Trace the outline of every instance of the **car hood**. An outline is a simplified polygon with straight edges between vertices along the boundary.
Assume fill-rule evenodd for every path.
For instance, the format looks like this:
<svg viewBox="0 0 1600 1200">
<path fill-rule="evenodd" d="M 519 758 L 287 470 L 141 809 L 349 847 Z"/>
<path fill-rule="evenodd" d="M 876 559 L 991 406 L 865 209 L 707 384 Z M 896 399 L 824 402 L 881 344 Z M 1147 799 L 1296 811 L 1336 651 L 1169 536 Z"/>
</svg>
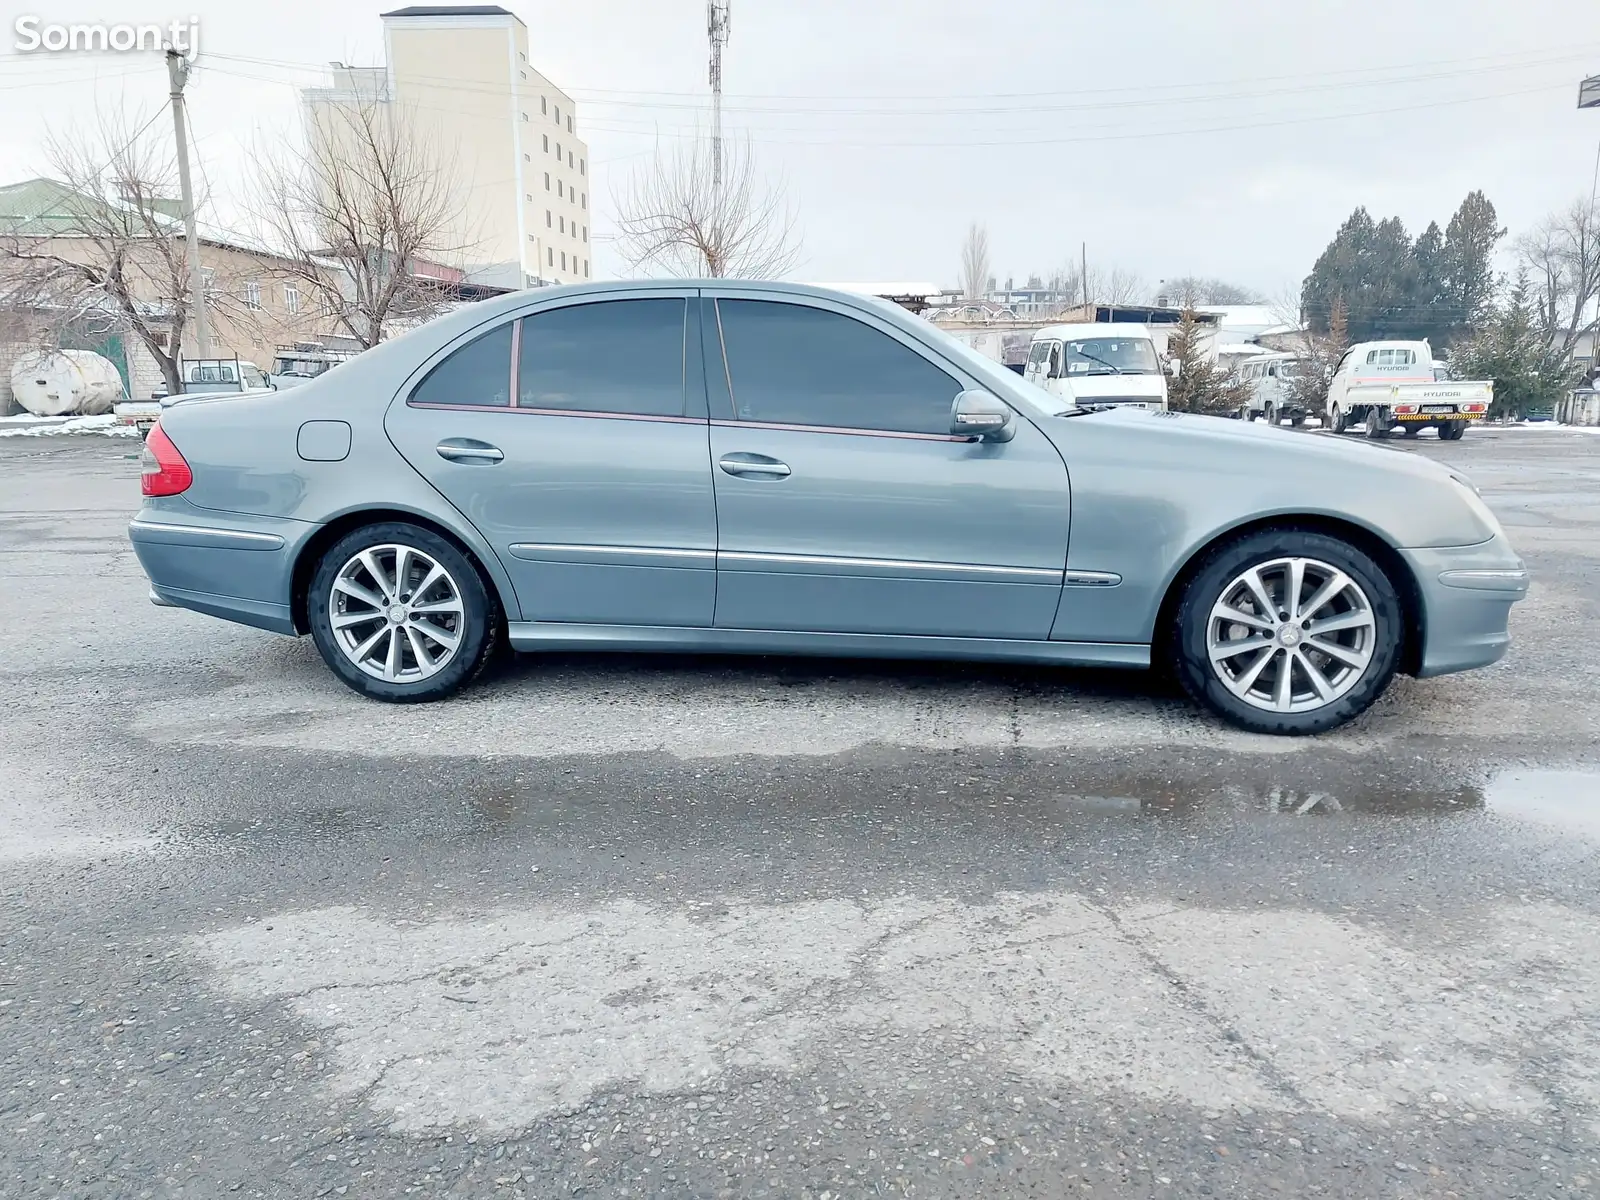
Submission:
<svg viewBox="0 0 1600 1200">
<path fill-rule="evenodd" d="M 1205 415 L 1130 409 L 1111 409 L 1076 415 L 1048 417 L 1037 423 L 1060 451 L 1074 482 L 1075 506 L 1079 479 L 1103 481 L 1098 485 L 1161 495 L 1192 509 L 1221 506 L 1248 519 L 1297 514 L 1333 517 L 1362 524 L 1397 548 L 1475 544 L 1500 534 L 1499 525 L 1465 476 L 1422 456 L 1329 434 L 1306 433 Z"/>
</svg>

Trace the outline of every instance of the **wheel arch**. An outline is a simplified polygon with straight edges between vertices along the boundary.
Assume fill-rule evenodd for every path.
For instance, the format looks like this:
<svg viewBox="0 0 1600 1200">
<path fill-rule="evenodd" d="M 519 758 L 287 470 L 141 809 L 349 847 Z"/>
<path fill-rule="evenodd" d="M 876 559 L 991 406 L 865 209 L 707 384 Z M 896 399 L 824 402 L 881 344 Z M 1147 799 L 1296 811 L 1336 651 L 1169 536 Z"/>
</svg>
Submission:
<svg viewBox="0 0 1600 1200">
<path fill-rule="evenodd" d="M 1347 519 L 1321 513 L 1268 515 L 1218 531 L 1191 552 L 1167 582 L 1157 613 L 1152 643 L 1152 661 L 1158 663 L 1168 661 L 1176 613 L 1186 587 L 1216 552 L 1234 542 L 1266 530 L 1299 530 L 1318 533 L 1342 539 L 1372 557 L 1392 580 L 1402 609 L 1403 635 L 1398 668 L 1401 673 L 1415 675 L 1421 664 L 1425 635 L 1425 611 L 1419 584 L 1409 565 L 1395 547 L 1368 527 Z"/>
<path fill-rule="evenodd" d="M 446 539 L 464 556 L 478 574 L 485 589 L 499 598 L 502 620 L 508 620 L 516 599 L 486 560 L 482 552 L 456 530 L 432 516 L 410 509 L 398 507 L 375 507 L 356 509 L 339 514 L 321 526 L 299 547 L 291 574 L 290 591 L 291 615 L 297 634 L 309 633 L 309 586 L 323 553 L 342 537 L 363 526 L 388 522 L 401 522 L 416 525 Z"/>
</svg>

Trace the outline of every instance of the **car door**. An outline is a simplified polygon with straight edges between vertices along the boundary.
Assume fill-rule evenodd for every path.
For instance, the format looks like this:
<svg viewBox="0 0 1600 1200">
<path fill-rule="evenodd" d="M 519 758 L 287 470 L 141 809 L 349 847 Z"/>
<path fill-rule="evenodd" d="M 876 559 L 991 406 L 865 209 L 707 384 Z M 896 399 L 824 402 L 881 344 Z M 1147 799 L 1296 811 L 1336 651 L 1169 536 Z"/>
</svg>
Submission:
<svg viewBox="0 0 1600 1200">
<path fill-rule="evenodd" d="M 977 383 L 882 318 L 833 302 L 727 292 L 703 301 L 708 388 L 713 408 L 711 451 L 719 532 L 716 625 L 720 628 L 1017 639 L 1047 639 L 1061 590 L 1070 514 L 1067 470 L 1051 442 L 1018 414 L 1010 442 L 981 441 L 949 433 L 955 395 Z"/>
<path fill-rule="evenodd" d="M 507 567 L 525 620 L 621 625 L 710 626 L 714 608 L 716 515 L 710 472 L 696 292 L 663 290 L 612 298 L 582 297 L 536 310 L 451 348 L 413 389 L 391 406 L 385 427 L 407 460 L 482 532 Z"/>
</svg>

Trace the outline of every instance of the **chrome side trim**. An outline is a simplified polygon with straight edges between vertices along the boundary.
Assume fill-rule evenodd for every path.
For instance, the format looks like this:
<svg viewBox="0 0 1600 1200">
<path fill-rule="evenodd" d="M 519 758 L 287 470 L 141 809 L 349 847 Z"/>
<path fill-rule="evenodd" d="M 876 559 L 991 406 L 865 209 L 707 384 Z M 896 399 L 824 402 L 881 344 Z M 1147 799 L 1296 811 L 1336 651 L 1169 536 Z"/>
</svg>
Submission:
<svg viewBox="0 0 1600 1200">
<path fill-rule="evenodd" d="M 622 626 L 548 622 L 509 622 L 509 640 L 516 649 L 525 651 L 724 652 L 761 654 L 776 653 L 875 658 L 1031 662 L 1135 668 L 1150 667 L 1150 645 L 1141 643 L 1095 643 L 1040 640 L 989 640 L 969 637 L 789 632 L 707 627 Z"/>
<path fill-rule="evenodd" d="M 241 530 L 147 521 L 136 518 L 129 523 L 130 539 L 171 544 L 193 544 L 262 551 L 280 549 L 286 542 L 282 536 Z"/>
<path fill-rule="evenodd" d="M 950 443 L 974 443 L 982 440 L 975 436 L 897 431 L 746 420 L 713 419 L 710 423 L 715 427 L 734 429 L 778 431 L 843 435 Z"/>
<path fill-rule="evenodd" d="M 1440 583 L 1449 587 L 1461 589 L 1496 591 L 1521 594 L 1527 590 L 1530 580 L 1529 572 L 1524 569 L 1454 569 L 1441 572 L 1438 577 Z"/>
<path fill-rule="evenodd" d="M 1064 573 L 1063 580 L 1064 586 L 1085 587 L 1113 587 L 1122 583 L 1122 577 L 1118 573 L 1067 569 Z"/>
<path fill-rule="evenodd" d="M 516 558 L 529 561 L 571 562 L 601 565 L 672 567 L 695 569 L 715 569 L 716 551 L 708 549 L 553 543 L 516 543 L 509 546 L 510 553 Z"/>
<path fill-rule="evenodd" d="M 993 576 L 1013 580 L 1060 584 L 1062 571 L 1049 569 L 938 562 L 756 552 L 719 551 L 717 556 L 719 565 L 751 564 L 760 567 L 830 567 L 863 569 L 878 572 L 905 572 L 930 575 L 951 574 L 966 576 Z"/>
</svg>

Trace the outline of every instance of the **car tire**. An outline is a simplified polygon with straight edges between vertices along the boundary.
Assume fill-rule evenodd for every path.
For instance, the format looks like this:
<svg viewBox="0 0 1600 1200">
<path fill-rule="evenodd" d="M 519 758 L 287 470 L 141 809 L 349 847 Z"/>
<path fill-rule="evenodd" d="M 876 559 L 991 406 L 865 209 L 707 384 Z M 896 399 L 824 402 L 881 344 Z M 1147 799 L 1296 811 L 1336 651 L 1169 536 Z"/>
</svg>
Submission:
<svg viewBox="0 0 1600 1200">
<path fill-rule="evenodd" d="M 1290 417 L 1291 428 L 1300 428 L 1304 425 L 1306 418 L 1303 413 L 1296 413 Z"/>
<path fill-rule="evenodd" d="M 306 601 L 311 636 L 328 667 L 347 685 L 366 696 L 391 703 L 427 702 L 444 698 L 479 676 L 495 655 L 501 642 L 503 617 L 497 597 L 465 554 L 451 541 L 428 529 L 404 522 L 383 522 L 362 527 L 339 539 L 324 552 L 313 575 Z"/>
<path fill-rule="evenodd" d="M 1465 435 L 1466 423 L 1458 421 L 1444 422 L 1439 427 L 1439 435 L 1442 440 L 1452 441 L 1459 440 Z"/>
<path fill-rule="evenodd" d="M 1211 551 L 1186 583 L 1166 640 L 1170 669 L 1193 700 L 1236 726 L 1252 732 L 1285 735 L 1318 734 L 1344 724 L 1366 710 L 1385 691 L 1397 668 L 1404 635 L 1403 615 L 1395 585 L 1380 565 L 1362 550 L 1336 537 L 1306 529 L 1282 528 L 1248 534 Z M 1309 617 L 1284 604 L 1299 562 L 1301 603 L 1318 605 Z M 1249 581 L 1252 576 L 1278 611 L 1266 615 Z M 1335 621 L 1343 626 L 1317 636 L 1316 627 Z"/>
<path fill-rule="evenodd" d="M 1369 410 L 1366 419 L 1366 436 L 1370 439 L 1379 440 L 1388 437 L 1389 427 L 1385 418 L 1381 416 L 1377 410 Z"/>
<path fill-rule="evenodd" d="M 1403 423 L 1400 427 L 1403 437 L 1407 439 L 1411 439 L 1416 437 L 1418 433 L 1418 427 L 1413 423 Z"/>
<path fill-rule="evenodd" d="M 1331 417 L 1332 431 L 1336 434 L 1344 434 L 1348 429 L 1350 423 L 1347 413 L 1337 406 L 1333 406 Z"/>
</svg>

